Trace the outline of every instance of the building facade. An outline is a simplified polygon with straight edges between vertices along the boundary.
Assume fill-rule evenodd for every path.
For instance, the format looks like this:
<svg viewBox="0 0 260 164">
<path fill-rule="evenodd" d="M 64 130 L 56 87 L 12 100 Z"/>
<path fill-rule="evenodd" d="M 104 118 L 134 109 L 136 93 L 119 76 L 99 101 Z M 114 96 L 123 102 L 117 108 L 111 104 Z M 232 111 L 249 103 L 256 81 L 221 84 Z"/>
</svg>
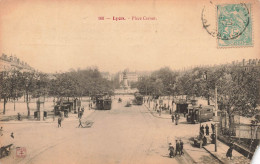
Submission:
<svg viewBox="0 0 260 164">
<path fill-rule="evenodd" d="M 12 56 L 7 56 L 6 54 L 2 54 L 2 56 L 0 56 L 0 72 L 8 72 L 13 70 L 17 70 L 23 72 L 31 72 L 35 71 L 34 69 L 25 62 L 20 60 L 20 59 L 16 57 L 11 55 Z"/>
</svg>

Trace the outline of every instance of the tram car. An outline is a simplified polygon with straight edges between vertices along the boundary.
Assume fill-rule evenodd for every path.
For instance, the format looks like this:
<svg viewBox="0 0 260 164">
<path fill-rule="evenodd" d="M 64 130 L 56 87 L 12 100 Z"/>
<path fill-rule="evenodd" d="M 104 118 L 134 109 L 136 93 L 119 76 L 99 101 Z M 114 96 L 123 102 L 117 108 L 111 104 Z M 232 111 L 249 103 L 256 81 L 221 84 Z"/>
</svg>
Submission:
<svg viewBox="0 0 260 164">
<path fill-rule="evenodd" d="M 195 124 L 195 123 L 204 122 L 211 120 L 213 117 L 213 112 L 214 106 L 190 106 L 188 107 L 187 122 Z"/>
<path fill-rule="evenodd" d="M 95 99 L 96 103 L 96 109 L 101 110 L 110 110 L 112 105 L 112 101 L 111 97 L 107 94 L 99 94 L 95 96 L 97 97 Z"/>
<path fill-rule="evenodd" d="M 141 93 L 136 92 L 134 95 L 135 97 L 135 101 L 136 105 L 142 105 L 143 103 L 143 99 L 144 99 L 143 95 L 139 94 Z"/>
<path fill-rule="evenodd" d="M 103 101 L 103 109 L 106 110 L 110 110 L 112 105 L 112 101 L 110 97 L 105 98 L 107 97 L 105 97 Z"/>
</svg>

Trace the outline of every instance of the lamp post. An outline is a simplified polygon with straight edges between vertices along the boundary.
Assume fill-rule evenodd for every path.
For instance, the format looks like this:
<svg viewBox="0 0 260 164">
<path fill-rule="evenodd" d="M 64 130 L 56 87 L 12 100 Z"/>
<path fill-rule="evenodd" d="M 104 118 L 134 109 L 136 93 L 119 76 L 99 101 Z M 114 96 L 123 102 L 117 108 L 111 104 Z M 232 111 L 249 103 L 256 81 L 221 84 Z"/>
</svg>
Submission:
<svg viewBox="0 0 260 164">
<path fill-rule="evenodd" d="M 201 105 L 198 109 L 199 109 L 198 112 L 199 118 L 200 128 L 199 126 L 199 131 L 201 134 L 201 129 L 200 131 L 201 125 L 201 107 L 202 109 Z"/>
<path fill-rule="evenodd" d="M 91 108 L 91 104 L 90 106 L 91 101 L 90 96 L 90 91 L 89 93 L 89 111 Z"/>
</svg>

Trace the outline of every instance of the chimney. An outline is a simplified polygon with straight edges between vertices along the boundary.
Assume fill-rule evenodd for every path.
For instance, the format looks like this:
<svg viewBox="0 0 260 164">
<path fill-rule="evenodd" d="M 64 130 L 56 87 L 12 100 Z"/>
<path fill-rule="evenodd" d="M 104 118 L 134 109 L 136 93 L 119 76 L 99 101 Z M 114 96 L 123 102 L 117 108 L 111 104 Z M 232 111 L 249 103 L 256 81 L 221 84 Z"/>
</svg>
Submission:
<svg viewBox="0 0 260 164">
<path fill-rule="evenodd" d="M 242 64 L 242 66 L 245 66 L 245 59 L 243 59 Z"/>
<path fill-rule="evenodd" d="M 252 63 L 252 59 L 249 59 L 249 65 L 253 64 Z"/>
</svg>

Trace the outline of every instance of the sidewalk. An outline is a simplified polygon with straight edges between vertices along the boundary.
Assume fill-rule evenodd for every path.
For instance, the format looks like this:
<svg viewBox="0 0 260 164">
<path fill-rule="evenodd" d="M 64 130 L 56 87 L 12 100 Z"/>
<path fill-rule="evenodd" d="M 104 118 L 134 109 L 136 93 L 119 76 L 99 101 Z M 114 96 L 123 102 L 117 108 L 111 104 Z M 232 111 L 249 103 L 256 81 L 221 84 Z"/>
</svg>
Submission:
<svg viewBox="0 0 260 164">
<path fill-rule="evenodd" d="M 21 120 L 21 121 L 16 120 L 4 121 L 0 121 L 0 124 L 15 124 L 32 123 L 50 123 L 57 122 L 58 117 L 56 116 L 54 121 L 53 118 L 54 117 L 48 117 L 48 118 L 44 120 L 39 120 L 41 121 L 34 119 L 26 119 L 26 118 Z M 70 113 L 69 112 L 69 116 L 68 118 L 64 117 L 64 120 L 69 121 L 73 121 L 78 120 L 78 114 Z M 83 114 L 84 119 L 86 117 L 95 111 L 94 109 L 90 110 L 89 111 L 88 109 L 84 111 L 84 116 Z"/>
<path fill-rule="evenodd" d="M 193 143 L 191 140 L 188 140 L 184 141 L 184 153 L 188 154 L 193 160 L 194 162 L 192 163 L 197 163 L 201 164 L 208 163 L 213 164 L 217 164 L 220 162 L 216 161 L 212 161 L 212 158 L 207 151 L 202 148 L 195 147 L 194 148 Z"/>
<path fill-rule="evenodd" d="M 223 163 L 231 164 L 235 164 L 239 163 L 248 164 L 250 163 L 250 159 L 249 159 L 245 157 L 241 154 L 235 150 L 233 148 L 232 158 L 231 160 L 226 157 L 226 153 L 229 148 L 227 145 L 219 141 L 217 143 L 217 152 L 215 152 L 215 146 L 214 144 L 210 144 L 206 146 L 203 147 L 204 149 L 217 159 Z"/>
<path fill-rule="evenodd" d="M 159 113 L 153 109 L 152 110 L 152 106 L 150 109 L 148 104 L 144 104 L 144 105 L 150 112 L 154 117 L 165 119 L 171 119 L 171 115 L 170 114 L 166 114 L 162 112 L 160 116 Z"/>
</svg>

